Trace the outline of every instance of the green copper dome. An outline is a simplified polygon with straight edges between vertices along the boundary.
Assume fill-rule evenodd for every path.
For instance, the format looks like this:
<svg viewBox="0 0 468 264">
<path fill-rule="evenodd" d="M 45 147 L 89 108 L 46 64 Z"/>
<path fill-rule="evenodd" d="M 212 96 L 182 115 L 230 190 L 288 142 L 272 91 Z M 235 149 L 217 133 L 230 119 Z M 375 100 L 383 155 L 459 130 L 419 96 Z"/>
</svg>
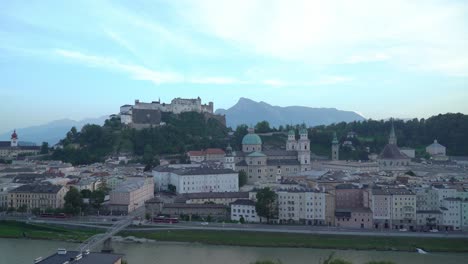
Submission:
<svg viewBox="0 0 468 264">
<path fill-rule="evenodd" d="M 307 134 L 308 133 L 307 129 L 303 128 L 299 130 L 301 131 L 298 133 L 303 134 Z"/>
<path fill-rule="evenodd" d="M 295 131 L 293 130 L 289 130 L 288 135 L 295 135 Z"/>
<path fill-rule="evenodd" d="M 250 134 L 245 135 L 242 140 L 242 145 L 260 145 L 262 144 L 262 140 L 261 139 L 258 135 L 253 133 L 248 133 Z"/>
</svg>

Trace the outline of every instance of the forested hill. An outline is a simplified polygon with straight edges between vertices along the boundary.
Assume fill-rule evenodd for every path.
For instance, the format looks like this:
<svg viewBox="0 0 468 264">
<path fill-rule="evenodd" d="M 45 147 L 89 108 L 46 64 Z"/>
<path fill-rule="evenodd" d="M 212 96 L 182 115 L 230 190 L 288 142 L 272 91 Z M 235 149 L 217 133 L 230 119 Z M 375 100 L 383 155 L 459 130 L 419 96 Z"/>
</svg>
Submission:
<svg viewBox="0 0 468 264">
<path fill-rule="evenodd" d="M 414 119 L 405 121 L 399 120 L 393 121 L 398 139 L 398 145 L 401 147 L 409 147 L 414 148 L 421 154 L 425 151 L 425 147 L 432 143 L 436 139 L 443 145 L 447 147 L 447 154 L 455 156 L 468 156 L 468 115 L 459 114 L 442 114 L 425 119 Z M 357 133 L 357 139 L 353 140 L 353 144 L 360 146 L 366 146 L 370 147 L 372 152 L 379 153 L 387 142 L 391 126 L 391 121 L 381 121 L 367 120 L 365 121 L 335 124 L 328 126 L 318 126 L 311 130 L 310 138 L 312 144 L 319 145 L 315 147 L 326 147 L 328 152 L 333 132 L 336 131 L 341 143 L 345 140 L 348 132 L 352 131 Z"/>
<path fill-rule="evenodd" d="M 95 162 L 103 161 L 105 157 L 114 154 L 122 153 L 139 155 L 147 160 L 143 161 L 150 164 L 149 160 L 161 154 L 182 154 L 191 149 L 202 149 L 212 147 L 225 147 L 228 129 L 217 120 L 211 118 L 206 120 L 203 114 L 192 112 L 188 112 L 177 115 L 169 114 L 162 117 L 162 121 L 167 123 L 165 126 L 151 128 L 140 130 L 131 129 L 123 126 L 118 118 L 106 120 L 104 126 L 94 125 L 85 125 L 79 132 L 73 127 L 61 141 L 64 148 L 55 150 L 51 158 L 69 162 L 75 165 L 80 164 L 89 164 Z"/>
</svg>

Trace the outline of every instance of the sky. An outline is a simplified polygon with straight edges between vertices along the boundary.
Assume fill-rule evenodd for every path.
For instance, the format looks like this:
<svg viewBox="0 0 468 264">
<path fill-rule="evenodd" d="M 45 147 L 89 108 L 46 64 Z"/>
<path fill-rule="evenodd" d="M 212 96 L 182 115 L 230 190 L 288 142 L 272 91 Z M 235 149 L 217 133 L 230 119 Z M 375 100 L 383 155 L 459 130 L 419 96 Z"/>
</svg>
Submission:
<svg viewBox="0 0 468 264">
<path fill-rule="evenodd" d="M 468 113 L 468 1 L 440 0 L 383 1 L 373 0 L 337 1 L 293 0 L 214 0 L 122 1 L 86 0 L 74 1 L 3 1 L 0 14 L 0 133 L 16 128 L 36 125 L 63 118 L 80 119 L 118 113 L 120 105 L 141 101 L 160 100 L 167 103 L 174 97 L 191 98 L 201 97 L 203 102 L 213 101 L 216 108 L 230 108 L 241 96 L 281 106 L 296 105 L 315 107 L 330 107 L 354 111 L 372 119 L 427 117 L 440 113 L 455 112 Z"/>
</svg>

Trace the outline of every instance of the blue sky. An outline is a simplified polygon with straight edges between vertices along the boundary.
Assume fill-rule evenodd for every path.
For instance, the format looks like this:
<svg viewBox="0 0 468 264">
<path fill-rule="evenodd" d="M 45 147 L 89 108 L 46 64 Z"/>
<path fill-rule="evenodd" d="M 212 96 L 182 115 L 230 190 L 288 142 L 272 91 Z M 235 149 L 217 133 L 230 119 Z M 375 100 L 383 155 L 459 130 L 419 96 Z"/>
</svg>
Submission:
<svg viewBox="0 0 468 264">
<path fill-rule="evenodd" d="M 378 1 L 370 0 L 344 1 L 285 0 L 189 1 L 45 1 L 5 1 L 0 10 L 0 108 L 0 132 L 63 118 L 79 119 L 100 116 L 117 112 L 120 105 L 139 99 L 143 101 L 160 100 L 168 102 L 175 97 L 193 98 L 199 96 L 205 101 L 214 101 L 216 108 L 227 108 L 236 103 L 240 96 L 281 106 L 298 105 L 317 107 L 330 107 L 355 111 L 369 118 L 408 117 L 427 117 L 438 113 L 455 112 L 468 113 L 468 2 L 447 0 Z"/>
</svg>

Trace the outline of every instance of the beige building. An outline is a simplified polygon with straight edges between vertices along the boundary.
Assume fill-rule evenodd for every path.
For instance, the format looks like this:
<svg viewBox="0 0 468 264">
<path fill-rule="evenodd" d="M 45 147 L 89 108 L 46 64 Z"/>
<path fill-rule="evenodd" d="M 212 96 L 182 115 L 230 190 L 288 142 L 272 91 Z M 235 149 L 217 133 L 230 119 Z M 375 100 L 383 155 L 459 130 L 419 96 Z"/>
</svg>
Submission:
<svg viewBox="0 0 468 264">
<path fill-rule="evenodd" d="M 335 222 L 337 227 L 354 228 L 371 229 L 373 225 L 373 215 L 372 211 L 368 208 L 353 208 L 351 209 L 337 209 L 335 213 L 335 218 L 336 216 Z"/>
<path fill-rule="evenodd" d="M 18 136 L 15 129 L 11 136 L 11 140 L 9 141 L 0 141 L 0 158 L 6 158 L 8 159 L 15 158 L 20 155 L 37 155 L 40 151 L 40 147 L 38 146 L 25 146 L 19 145 L 19 141 Z"/>
<path fill-rule="evenodd" d="M 189 193 L 178 196 L 175 201 L 176 203 L 197 204 L 222 204 L 227 206 L 239 199 L 249 199 L 249 192 L 207 192 L 205 193 Z"/>
<path fill-rule="evenodd" d="M 111 191 L 110 196 L 110 200 L 109 204 L 111 209 L 113 213 L 118 212 L 126 214 L 131 212 L 144 205 L 146 201 L 154 197 L 154 182 L 152 177 L 132 177 L 127 180 L 120 185 L 115 189 Z"/>
<path fill-rule="evenodd" d="M 224 158 L 226 154 L 222 149 L 216 148 L 207 148 L 209 149 L 198 151 L 188 151 L 187 154 L 189 158 L 192 163 L 197 163 L 205 161 L 224 161 Z"/>
<path fill-rule="evenodd" d="M 287 176 L 295 175 L 301 172 L 311 170 L 311 164 L 310 141 L 308 138 L 308 131 L 304 128 L 299 130 L 299 138 L 296 140 L 296 132 L 293 130 L 289 131 L 286 143 L 286 150 L 277 149 L 275 150 L 263 150 L 262 141 L 259 135 L 255 134 L 251 127 L 248 134 L 243 137 L 242 144 L 242 151 L 233 152 L 232 155 L 235 164 L 231 164 L 226 161 L 225 167 L 230 168 L 234 167 L 236 171 L 243 171 L 247 173 L 248 177 L 248 184 L 254 184 L 258 182 L 265 183 L 270 183 L 279 181 L 282 177 Z"/>
<path fill-rule="evenodd" d="M 281 223 L 301 223 L 309 225 L 325 225 L 326 215 L 326 193 L 315 190 L 307 189 L 298 189 L 296 190 L 280 190 L 276 192 L 278 196 L 278 218 Z"/>
<path fill-rule="evenodd" d="M 375 229 L 376 228 L 388 228 L 397 229 L 406 228 L 413 230 L 416 226 L 416 195 L 411 190 L 400 188 L 381 188 L 372 190 L 372 203 L 371 201 Z"/>
<path fill-rule="evenodd" d="M 49 184 L 45 185 L 24 185 L 10 191 L 8 195 L 8 207 L 12 207 L 17 209 L 25 205 L 28 211 L 32 209 L 38 208 L 42 210 L 51 209 L 63 208 L 65 202 L 64 199 L 65 195 L 68 190 L 66 187 L 58 185 L 52 185 Z"/>
</svg>

